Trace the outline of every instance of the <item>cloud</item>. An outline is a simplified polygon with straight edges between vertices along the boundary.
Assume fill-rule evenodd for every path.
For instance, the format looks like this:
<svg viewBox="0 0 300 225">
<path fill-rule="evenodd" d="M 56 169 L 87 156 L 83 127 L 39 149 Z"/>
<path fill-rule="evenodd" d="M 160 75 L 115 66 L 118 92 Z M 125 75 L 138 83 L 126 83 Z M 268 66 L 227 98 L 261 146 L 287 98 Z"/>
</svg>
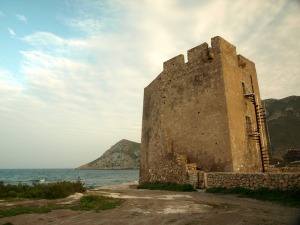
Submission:
<svg viewBox="0 0 300 225">
<path fill-rule="evenodd" d="M 48 52 L 51 54 L 56 56 L 63 55 L 66 57 L 70 57 L 74 58 L 77 57 L 82 58 L 82 50 L 79 55 L 77 49 L 84 49 L 87 45 L 85 40 L 77 39 L 64 39 L 58 36 L 48 32 L 36 32 L 32 34 L 21 38 L 21 40 L 32 46 L 35 49 L 42 52 Z"/>
<path fill-rule="evenodd" d="M 14 38 L 16 37 L 16 33 L 15 32 L 12 28 L 8 27 L 8 31 L 11 37 Z"/>
<path fill-rule="evenodd" d="M 0 17 L 5 17 L 5 15 L 1 10 L 0 13 Z"/>
<path fill-rule="evenodd" d="M 14 112 L 17 110 L 13 107 L 11 107 L 11 104 L 14 104 L 15 100 L 15 99 L 19 98 L 20 94 L 22 90 L 22 86 L 17 80 L 13 78 L 12 74 L 8 71 L 0 68 L 0 93 L 1 97 L 0 102 L 0 111 L 1 117 L 5 118 L 5 114 Z"/>
<path fill-rule="evenodd" d="M 5 97 L 12 97 L 9 95 L 15 95 L 19 93 L 21 89 L 21 85 L 15 80 L 12 77 L 11 73 L 9 71 L 0 68 L 0 92 L 2 97 L 0 101 L 5 99 Z"/>
<path fill-rule="evenodd" d="M 297 63 L 300 60 L 299 53 L 294 50 L 299 49 L 300 27 L 300 17 L 298 13 L 300 4 L 296 1 L 277 1 L 276 4 L 269 2 L 249 2 L 242 0 L 233 4 L 229 1 L 218 1 L 202 2 L 196 5 L 194 1 L 186 1 L 183 7 L 180 1 L 165 1 L 157 8 L 158 1 L 144 1 L 143 3 L 127 4 L 123 4 L 119 2 L 128 12 L 128 16 L 125 20 L 127 29 L 141 38 L 141 43 L 135 41 L 138 49 L 142 47 L 144 51 L 140 53 L 148 63 L 153 62 L 152 66 L 159 68 L 158 65 L 170 58 L 182 53 L 185 54 L 187 50 L 203 42 L 210 42 L 210 38 L 217 35 L 221 36 L 236 46 L 238 53 L 243 55 L 256 63 L 263 98 L 281 98 L 291 95 L 299 94 L 299 88 L 295 87 L 298 82 L 291 81 L 297 79 L 299 72 Z M 288 91 L 285 87 L 289 87 Z"/>
<path fill-rule="evenodd" d="M 145 85 L 145 81 L 139 73 L 126 65 L 127 59 L 121 55 L 116 58 L 116 55 L 127 49 L 109 49 L 108 44 L 113 44 L 113 40 L 100 41 L 100 37 L 93 37 L 86 39 L 64 39 L 53 34 L 44 32 L 39 32 L 23 38 L 22 40 L 33 46 L 34 50 L 20 52 L 24 58 L 21 71 L 26 77 L 26 89 L 22 93 L 34 100 L 35 104 L 38 102 L 49 112 L 59 111 L 67 115 L 70 122 L 64 121 L 64 127 L 73 127 L 71 132 L 82 133 L 91 133 L 97 136 L 105 131 L 105 138 L 108 134 L 115 141 L 101 140 L 110 144 L 119 139 L 124 138 L 139 141 L 140 120 L 135 120 L 141 116 L 142 102 L 142 90 Z M 50 118 L 46 120 L 51 122 L 52 126 L 56 125 L 61 127 L 61 119 L 57 113 L 49 113 Z M 34 108 L 28 103 L 30 111 Z M 94 128 L 89 127 L 92 124 Z M 138 109 L 135 105 L 139 105 Z M 45 115 L 42 117 L 49 117 Z"/>
<path fill-rule="evenodd" d="M 300 5 L 292 1 L 288 1 L 284 2 L 279 2 L 282 4 L 267 5 L 263 8 L 269 8 L 267 15 L 259 14 L 264 19 L 261 21 L 266 21 L 259 25 L 258 30 L 253 31 L 254 35 L 249 36 L 249 39 L 244 43 L 241 46 L 247 45 L 247 48 L 243 49 L 256 64 L 257 71 L 258 71 L 261 94 L 263 98 L 281 98 L 292 95 L 300 95 L 299 86 L 300 80 L 298 75 L 300 71 L 297 65 L 300 58 L 300 54 L 295 50 L 300 48 L 300 43 L 297 41 L 300 37 L 300 18 L 297 14 Z"/>
<path fill-rule="evenodd" d="M 81 30 L 79 31 L 84 31 L 85 34 L 91 35 L 95 35 L 96 33 L 100 33 L 104 26 L 102 21 L 99 21 L 95 19 L 71 19 L 66 22 L 68 26 L 72 27 L 74 29 Z"/>
<path fill-rule="evenodd" d="M 229 2 L 215 1 L 211 4 L 205 3 L 193 5 L 185 4 L 185 8 L 181 7 L 180 2 L 166 1 L 149 1 L 130 3 L 124 3 L 120 1 L 115 1 L 109 6 L 114 8 L 114 20 L 119 30 L 114 29 L 103 32 L 103 27 L 107 27 L 105 19 L 96 17 L 90 10 L 103 12 L 105 16 L 109 14 L 105 13 L 102 5 L 94 4 L 94 1 L 81 1 L 80 18 L 64 18 L 64 23 L 72 27 L 78 26 L 79 31 L 85 31 L 87 36 L 82 36 L 66 39 L 47 32 L 37 32 L 22 39 L 32 46 L 33 50 L 20 52 L 24 58 L 21 72 L 26 76 L 27 84 L 27 93 L 39 100 L 47 103 L 62 110 L 74 110 L 79 118 L 81 112 L 90 115 L 100 114 L 106 119 L 116 117 L 109 122 L 100 119 L 106 130 L 121 130 L 125 127 L 136 130 L 135 140 L 139 140 L 139 129 L 141 116 L 143 88 L 149 83 L 161 72 L 163 62 L 179 54 L 185 54 L 187 50 L 205 41 L 209 43 L 211 36 L 220 35 L 237 46 L 237 50 L 254 61 L 257 58 L 262 60 L 264 64 L 271 65 L 270 59 L 260 46 L 263 40 L 262 34 L 281 11 L 284 3 L 270 8 L 268 15 L 257 3 L 248 4 L 246 14 L 244 8 L 245 0 L 231 8 Z M 258 72 L 270 73 L 272 67 L 265 66 Z M 254 18 L 262 18 L 261 22 L 256 27 Z M 213 16 L 210 13 L 218 9 L 224 9 Z M 242 25 L 234 22 L 234 14 L 238 21 L 242 21 Z M 122 121 L 122 117 L 127 117 L 127 121 Z M 273 81 L 274 86 L 278 85 L 277 81 Z M 262 8 L 271 7 L 265 4 Z M 112 20 L 107 20 L 108 24 Z"/>
<path fill-rule="evenodd" d="M 15 15 L 18 20 L 22 22 L 27 22 L 27 18 L 23 15 L 21 14 L 17 14 Z"/>
<path fill-rule="evenodd" d="M 77 0 L 75 4 L 70 5 L 70 9 L 73 13 L 73 17 L 62 18 L 63 22 L 72 29 L 78 32 L 83 36 L 93 36 L 113 31 L 118 31 L 119 27 L 119 20 L 118 22 L 119 17 L 122 13 L 123 10 L 117 5 L 115 1 L 98 1 L 86 0 L 88 1 Z M 80 5 L 80 7 L 76 6 Z"/>
</svg>

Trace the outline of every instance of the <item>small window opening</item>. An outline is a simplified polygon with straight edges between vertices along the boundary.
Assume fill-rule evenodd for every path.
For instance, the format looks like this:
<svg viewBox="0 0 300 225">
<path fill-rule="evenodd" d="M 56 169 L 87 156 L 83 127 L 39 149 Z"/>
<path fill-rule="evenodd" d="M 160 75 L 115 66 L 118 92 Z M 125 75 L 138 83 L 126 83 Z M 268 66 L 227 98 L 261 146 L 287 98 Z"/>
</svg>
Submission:
<svg viewBox="0 0 300 225">
<path fill-rule="evenodd" d="M 246 128 L 248 133 L 252 133 L 252 125 L 251 118 L 248 116 L 244 117 L 246 118 Z"/>
<path fill-rule="evenodd" d="M 246 83 L 242 82 L 242 88 L 243 94 L 246 94 L 246 89 L 245 84 Z"/>
</svg>

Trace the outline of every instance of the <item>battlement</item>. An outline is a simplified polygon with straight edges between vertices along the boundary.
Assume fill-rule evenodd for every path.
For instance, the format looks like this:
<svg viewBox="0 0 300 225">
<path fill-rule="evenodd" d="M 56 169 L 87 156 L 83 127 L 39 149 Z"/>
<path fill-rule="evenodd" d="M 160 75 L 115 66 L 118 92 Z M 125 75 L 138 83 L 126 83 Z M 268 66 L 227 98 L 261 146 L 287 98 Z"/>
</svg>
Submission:
<svg viewBox="0 0 300 225">
<path fill-rule="evenodd" d="M 184 59 L 184 55 L 181 54 L 177 56 L 172 58 L 169 60 L 165 62 L 164 61 L 163 68 L 165 70 L 175 70 L 177 69 L 185 64 Z"/>
<path fill-rule="evenodd" d="M 207 63 L 212 61 L 216 58 L 217 54 L 223 53 L 228 54 L 229 52 L 236 55 L 236 47 L 228 42 L 224 39 L 218 36 L 217 36 L 211 39 L 211 46 L 213 47 L 209 47 L 209 46 L 206 42 L 191 49 L 187 51 L 188 64 L 202 64 Z M 163 70 L 166 71 L 175 70 L 185 65 L 186 64 L 185 62 L 184 55 L 181 54 L 163 63 Z M 243 57 L 244 61 L 247 59 Z"/>
<path fill-rule="evenodd" d="M 236 47 L 221 37 L 220 36 L 216 36 L 216 37 L 211 38 L 211 44 L 212 48 L 216 54 L 221 53 L 226 53 L 230 52 L 235 54 L 236 56 Z"/>
<path fill-rule="evenodd" d="M 187 51 L 188 63 L 191 64 L 191 63 L 195 64 L 204 63 L 214 59 L 215 56 L 214 55 L 212 48 L 209 48 L 207 43 L 204 43 L 191 49 Z M 175 70 L 185 65 L 185 62 L 184 55 L 181 54 L 165 62 L 164 61 L 163 69 L 166 70 Z"/>
</svg>

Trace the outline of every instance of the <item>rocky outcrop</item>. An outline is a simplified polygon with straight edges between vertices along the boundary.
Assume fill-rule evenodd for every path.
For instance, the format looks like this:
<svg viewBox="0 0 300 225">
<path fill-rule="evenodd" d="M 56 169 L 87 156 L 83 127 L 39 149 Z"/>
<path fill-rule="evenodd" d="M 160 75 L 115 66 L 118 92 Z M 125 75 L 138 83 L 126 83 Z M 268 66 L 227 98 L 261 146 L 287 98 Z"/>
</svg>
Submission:
<svg viewBox="0 0 300 225">
<path fill-rule="evenodd" d="M 272 159 L 278 157 L 283 159 L 283 155 L 287 153 L 291 149 L 300 149 L 300 96 L 291 96 L 286 98 L 278 100 L 276 99 L 267 99 L 263 101 L 266 109 L 266 115 L 267 127 L 269 132 L 270 140 L 269 150 Z"/>
<path fill-rule="evenodd" d="M 77 169 L 85 170 L 102 169 L 138 169 L 140 165 L 140 154 L 141 144 L 127 140 L 124 139 L 118 142 L 105 152 L 102 156 L 95 160 L 79 167 Z"/>
</svg>

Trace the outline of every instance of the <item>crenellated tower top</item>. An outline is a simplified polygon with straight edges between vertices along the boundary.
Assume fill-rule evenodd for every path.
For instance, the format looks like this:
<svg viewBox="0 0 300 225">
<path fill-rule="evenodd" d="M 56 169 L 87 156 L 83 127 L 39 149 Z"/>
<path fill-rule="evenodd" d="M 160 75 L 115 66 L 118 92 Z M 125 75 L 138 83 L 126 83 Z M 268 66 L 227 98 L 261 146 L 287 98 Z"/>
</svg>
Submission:
<svg viewBox="0 0 300 225">
<path fill-rule="evenodd" d="M 236 47 L 228 42 L 224 39 L 219 36 L 211 38 L 211 48 L 206 42 L 191 49 L 187 51 L 187 62 L 185 63 L 184 55 L 181 54 L 170 59 L 164 62 L 163 67 L 163 71 L 171 71 L 176 70 L 183 67 L 187 64 L 195 64 L 199 65 L 212 62 L 219 54 L 226 54 L 230 53 L 235 55 L 235 59 L 232 59 L 235 64 L 236 62 L 238 66 L 244 69 L 247 65 L 253 68 L 254 64 L 253 62 L 241 55 L 237 55 L 236 51 Z"/>
</svg>

